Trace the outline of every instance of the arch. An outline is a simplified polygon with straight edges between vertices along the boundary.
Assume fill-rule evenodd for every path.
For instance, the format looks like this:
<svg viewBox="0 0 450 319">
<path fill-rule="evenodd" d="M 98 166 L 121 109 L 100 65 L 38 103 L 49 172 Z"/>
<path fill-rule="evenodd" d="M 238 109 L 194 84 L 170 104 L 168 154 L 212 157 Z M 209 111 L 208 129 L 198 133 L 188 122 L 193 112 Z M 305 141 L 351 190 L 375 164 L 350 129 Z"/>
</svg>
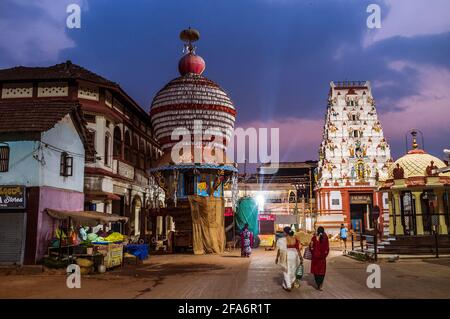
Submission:
<svg viewBox="0 0 450 319">
<path fill-rule="evenodd" d="M 137 135 L 133 135 L 132 144 L 132 157 L 131 161 L 135 166 L 139 166 L 138 159 L 138 149 L 139 145 L 138 141 L 139 139 Z"/>
<path fill-rule="evenodd" d="M 124 144 L 124 159 L 127 161 L 131 161 L 131 138 L 129 130 L 127 130 L 125 131 Z"/>
<path fill-rule="evenodd" d="M 113 133 L 113 138 L 114 142 L 113 143 L 113 156 L 117 158 L 122 158 L 122 134 L 121 130 L 119 126 L 115 126 Z"/>
</svg>

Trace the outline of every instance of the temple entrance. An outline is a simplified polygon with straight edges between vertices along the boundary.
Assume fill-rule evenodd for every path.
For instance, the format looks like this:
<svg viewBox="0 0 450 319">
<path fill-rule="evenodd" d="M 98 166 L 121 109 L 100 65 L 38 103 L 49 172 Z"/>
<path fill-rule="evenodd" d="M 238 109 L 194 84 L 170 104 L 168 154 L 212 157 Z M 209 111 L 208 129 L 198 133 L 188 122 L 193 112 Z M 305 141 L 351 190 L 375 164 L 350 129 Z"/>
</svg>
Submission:
<svg viewBox="0 0 450 319">
<path fill-rule="evenodd" d="M 371 215 L 372 209 L 372 193 L 368 194 L 350 194 L 350 211 L 351 227 L 355 233 L 365 233 L 369 229 L 373 229 L 373 219 Z"/>
</svg>

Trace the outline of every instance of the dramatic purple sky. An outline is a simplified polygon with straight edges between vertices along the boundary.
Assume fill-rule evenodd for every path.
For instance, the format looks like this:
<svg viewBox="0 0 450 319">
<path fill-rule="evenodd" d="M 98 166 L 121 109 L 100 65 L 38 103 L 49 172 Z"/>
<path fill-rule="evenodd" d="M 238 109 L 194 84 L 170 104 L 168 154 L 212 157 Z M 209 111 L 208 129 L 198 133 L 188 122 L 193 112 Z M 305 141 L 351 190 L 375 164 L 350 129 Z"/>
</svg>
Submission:
<svg viewBox="0 0 450 319">
<path fill-rule="evenodd" d="M 15 0 L 0 0 L 0 67 L 50 65 L 69 59 L 117 82 L 147 110 L 154 95 L 166 82 L 177 76 L 177 64 L 182 52 L 182 45 L 178 38 L 179 31 L 189 26 L 199 29 L 201 34 L 197 52 L 206 60 L 206 76 L 220 84 L 230 95 L 238 110 L 237 127 L 280 127 L 281 160 L 289 161 L 316 159 L 322 132 L 329 82 L 333 80 L 370 80 L 384 130 L 396 158 L 405 152 L 405 134 L 412 126 L 424 132 L 426 150 L 439 157 L 443 156 L 442 149 L 450 147 L 450 0 L 386 0 L 382 1 L 348 0 L 213 0 L 176 1 L 172 0 L 123 1 L 107 0 L 47 0 L 37 1 Z M 81 29 L 66 29 L 66 6 L 71 3 L 79 3 L 82 9 Z M 367 5 L 375 2 L 382 7 L 382 29 L 367 29 Z"/>
</svg>

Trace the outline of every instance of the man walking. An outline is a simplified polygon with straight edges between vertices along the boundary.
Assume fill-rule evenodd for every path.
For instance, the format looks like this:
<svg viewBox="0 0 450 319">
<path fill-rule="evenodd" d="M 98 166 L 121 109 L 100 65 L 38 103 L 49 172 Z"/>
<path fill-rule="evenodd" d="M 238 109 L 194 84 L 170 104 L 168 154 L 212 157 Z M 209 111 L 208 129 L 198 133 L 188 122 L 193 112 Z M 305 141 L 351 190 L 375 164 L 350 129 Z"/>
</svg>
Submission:
<svg viewBox="0 0 450 319">
<path fill-rule="evenodd" d="M 347 251 L 347 241 L 348 229 L 343 225 L 345 224 L 341 224 L 339 236 L 340 236 L 340 240 L 342 241 L 344 246 L 344 250 L 343 253 L 345 254 Z"/>
</svg>

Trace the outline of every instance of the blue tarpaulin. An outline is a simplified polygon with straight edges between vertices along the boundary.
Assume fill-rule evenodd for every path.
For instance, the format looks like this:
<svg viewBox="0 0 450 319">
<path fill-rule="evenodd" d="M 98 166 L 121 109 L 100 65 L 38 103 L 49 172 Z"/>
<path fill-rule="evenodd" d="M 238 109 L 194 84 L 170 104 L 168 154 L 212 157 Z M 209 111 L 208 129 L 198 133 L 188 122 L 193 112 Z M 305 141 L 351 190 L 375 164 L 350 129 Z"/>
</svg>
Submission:
<svg viewBox="0 0 450 319">
<path fill-rule="evenodd" d="M 124 247 L 124 251 L 129 253 L 135 256 L 141 260 L 144 260 L 148 258 L 148 245 L 129 244 Z"/>
</svg>

